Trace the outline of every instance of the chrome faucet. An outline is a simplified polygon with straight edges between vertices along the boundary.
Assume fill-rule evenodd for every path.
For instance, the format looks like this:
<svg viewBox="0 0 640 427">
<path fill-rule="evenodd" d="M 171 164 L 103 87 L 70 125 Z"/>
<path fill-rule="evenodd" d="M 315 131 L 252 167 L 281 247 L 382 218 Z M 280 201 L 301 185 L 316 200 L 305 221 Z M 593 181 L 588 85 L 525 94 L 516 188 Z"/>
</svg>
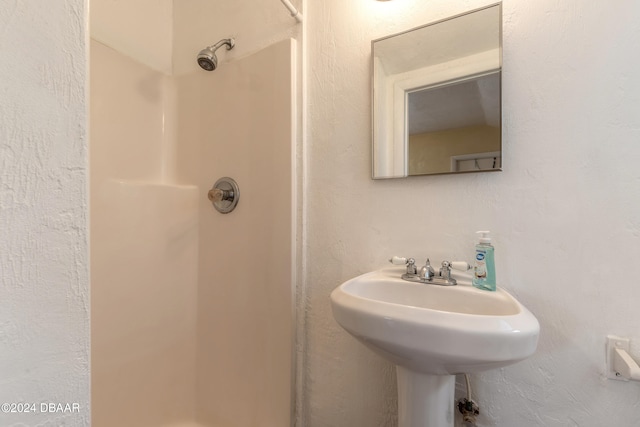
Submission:
<svg viewBox="0 0 640 427">
<path fill-rule="evenodd" d="M 428 258 L 424 266 L 422 267 L 419 274 L 419 277 L 421 281 L 430 281 L 434 278 L 435 274 L 435 272 L 433 268 L 430 263 L 431 262 Z"/>
<path fill-rule="evenodd" d="M 443 261 L 437 275 L 428 258 L 423 268 L 422 266 L 418 273 L 414 258 L 406 258 L 394 256 L 389 260 L 392 264 L 399 265 L 406 264 L 406 273 L 401 276 L 401 278 L 408 281 L 439 285 L 444 286 L 452 286 L 457 284 L 456 280 L 451 277 L 451 268 L 463 271 L 467 271 L 472 268 L 467 262 L 461 261 L 449 262 L 451 261 Z"/>
</svg>

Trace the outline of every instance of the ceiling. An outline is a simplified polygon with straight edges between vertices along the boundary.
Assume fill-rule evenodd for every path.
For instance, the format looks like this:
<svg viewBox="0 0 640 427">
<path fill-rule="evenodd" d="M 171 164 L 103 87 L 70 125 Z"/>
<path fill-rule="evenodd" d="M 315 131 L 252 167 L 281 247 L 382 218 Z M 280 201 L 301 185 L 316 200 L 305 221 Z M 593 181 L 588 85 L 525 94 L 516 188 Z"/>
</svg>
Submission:
<svg viewBox="0 0 640 427">
<path fill-rule="evenodd" d="M 409 134 L 416 134 L 477 125 L 500 126 L 500 73 L 496 72 L 488 75 L 438 87 L 420 90 L 409 93 L 408 98 L 408 108 Z"/>
</svg>

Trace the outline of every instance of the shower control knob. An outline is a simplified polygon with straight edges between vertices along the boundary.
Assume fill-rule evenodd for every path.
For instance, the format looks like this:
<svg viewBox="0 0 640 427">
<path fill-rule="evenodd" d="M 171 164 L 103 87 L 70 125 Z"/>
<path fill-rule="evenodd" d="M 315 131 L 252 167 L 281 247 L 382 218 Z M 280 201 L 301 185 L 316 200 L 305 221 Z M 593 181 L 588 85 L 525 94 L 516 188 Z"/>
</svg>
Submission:
<svg viewBox="0 0 640 427">
<path fill-rule="evenodd" d="M 236 182 L 232 178 L 224 177 L 218 180 L 208 192 L 207 196 L 217 211 L 225 214 L 230 212 L 235 208 L 238 203 L 240 193 L 239 192 L 239 188 Z"/>
<path fill-rule="evenodd" d="M 208 191 L 208 199 L 212 202 L 218 202 L 222 200 L 222 190 L 220 190 L 215 188 Z"/>
<path fill-rule="evenodd" d="M 222 190 L 218 188 L 214 188 L 208 191 L 208 199 L 213 202 L 220 202 L 224 200 L 232 200 L 233 198 L 233 192 L 231 191 L 226 190 Z"/>
</svg>

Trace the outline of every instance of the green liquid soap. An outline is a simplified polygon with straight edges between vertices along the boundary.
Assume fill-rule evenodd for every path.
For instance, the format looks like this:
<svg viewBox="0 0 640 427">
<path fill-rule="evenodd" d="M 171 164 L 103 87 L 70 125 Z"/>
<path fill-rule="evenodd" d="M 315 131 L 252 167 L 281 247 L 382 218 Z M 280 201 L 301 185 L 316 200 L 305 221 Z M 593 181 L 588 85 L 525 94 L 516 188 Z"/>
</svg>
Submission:
<svg viewBox="0 0 640 427">
<path fill-rule="evenodd" d="M 475 263 L 474 276 L 472 282 L 475 287 L 483 290 L 494 291 L 496 290 L 496 280 L 495 263 L 494 248 L 491 244 L 491 239 L 488 231 L 480 231 L 476 233 L 482 235 L 479 240 L 479 242 L 475 247 Z"/>
</svg>

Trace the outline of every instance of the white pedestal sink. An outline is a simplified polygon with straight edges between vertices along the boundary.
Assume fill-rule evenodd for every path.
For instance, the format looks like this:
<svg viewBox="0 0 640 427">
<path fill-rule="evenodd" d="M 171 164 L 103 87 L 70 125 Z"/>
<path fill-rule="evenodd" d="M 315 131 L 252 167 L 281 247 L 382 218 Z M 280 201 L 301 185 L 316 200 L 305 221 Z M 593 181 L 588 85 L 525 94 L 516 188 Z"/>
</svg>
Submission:
<svg viewBox="0 0 640 427">
<path fill-rule="evenodd" d="M 400 277 L 405 269 L 401 267 L 392 267 L 359 276 L 344 283 L 332 292 L 331 299 L 334 317 L 342 327 L 372 350 L 394 363 L 397 367 L 398 389 L 399 427 L 452 427 L 454 423 L 454 400 L 455 374 L 478 372 L 510 365 L 526 358 L 533 354 L 537 346 L 539 331 L 539 322 L 529 311 L 507 292 L 500 288 L 495 292 L 479 290 L 471 286 L 470 282 L 458 277 L 458 285 L 448 287 L 403 281 Z"/>
</svg>

